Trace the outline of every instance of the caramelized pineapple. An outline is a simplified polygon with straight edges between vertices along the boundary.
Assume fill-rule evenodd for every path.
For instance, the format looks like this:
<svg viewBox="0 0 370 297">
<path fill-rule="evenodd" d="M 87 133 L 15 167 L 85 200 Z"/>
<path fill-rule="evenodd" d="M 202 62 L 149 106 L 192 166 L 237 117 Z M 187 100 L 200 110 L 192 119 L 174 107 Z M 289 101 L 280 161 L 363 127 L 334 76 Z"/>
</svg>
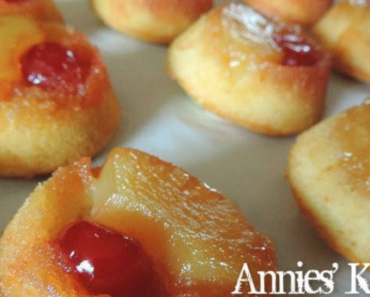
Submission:
<svg viewBox="0 0 370 297">
<path fill-rule="evenodd" d="M 291 151 L 287 175 L 292 187 L 293 193 L 302 210 L 318 231 L 334 249 L 352 261 L 361 263 L 370 261 L 370 233 L 368 232 L 370 223 L 370 159 L 369 155 L 370 145 L 370 105 L 366 103 L 360 106 L 355 107 L 323 122 L 300 136 Z"/>
<path fill-rule="evenodd" d="M 91 169 L 89 160 L 85 159 L 71 166 L 58 170 L 50 180 L 36 189 L 9 225 L 0 243 L 0 288 L 5 297 L 12 296 L 25 296 L 37 292 L 37 296 L 48 296 L 51 289 L 57 296 L 93 296 L 90 290 L 83 286 L 78 276 L 65 269 L 66 264 L 65 254 L 61 253 L 58 243 L 68 227 L 83 219 L 112 231 L 98 231 L 111 236 L 109 232 L 123 236 L 138 243 L 152 262 L 159 277 L 158 282 L 164 287 L 158 296 L 229 296 L 233 290 L 243 263 L 248 263 L 255 277 L 257 271 L 276 270 L 276 264 L 274 248 L 269 240 L 257 232 L 234 205 L 217 192 L 179 168 L 142 152 L 130 149 L 115 149 L 101 169 Z M 77 225 L 76 229 L 84 227 Z"/>
</svg>

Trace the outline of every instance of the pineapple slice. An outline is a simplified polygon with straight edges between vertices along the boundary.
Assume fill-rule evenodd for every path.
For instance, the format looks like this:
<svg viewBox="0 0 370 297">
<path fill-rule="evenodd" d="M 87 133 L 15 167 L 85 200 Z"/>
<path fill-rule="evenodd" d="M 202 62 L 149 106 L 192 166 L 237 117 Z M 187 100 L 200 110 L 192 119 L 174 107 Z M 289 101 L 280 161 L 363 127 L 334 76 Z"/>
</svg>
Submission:
<svg viewBox="0 0 370 297">
<path fill-rule="evenodd" d="M 353 262 L 370 262 L 370 234 L 368 230 L 370 223 L 370 159 L 369 155 L 370 145 L 370 105 L 366 103 L 360 106 L 355 107 L 323 122 L 299 137 L 290 154 L 289 164 L 287 175 L 292 187 L 293 193 L 302 210 L 322 236 L 333 248 Z"/>
<path fill-rule="evenodd" d="M 257 271 L 276 270 L 276 264 L 274 248 L 269 240 L 254 230 L 240 211 L 220 194 L 179 168 L 142 152 L 130 149 L 116 149 L 110 155 L 106 163 L 101 170 L 91 170 L 89 161 L 85 159 L 71 166 L 61 169 L 46 183 L 38 187 L 18 213 L 7 229 L 0 243 L 0 288 L 5 296 L 48 296 L 51 289 L 57 296 L 89 296 L 81 285 L 63 271 L 60 263 L 60 256 L 55 247 L 55 241 L 62 230 L 70 224 L 82 219 L 86 219 L 137 240 L 156 264 L 165 285 L 168 296 L 229 296 L 233 290 L 243 264 L 248 263 L 253 275 L 257 277 Z"/>
</svg>

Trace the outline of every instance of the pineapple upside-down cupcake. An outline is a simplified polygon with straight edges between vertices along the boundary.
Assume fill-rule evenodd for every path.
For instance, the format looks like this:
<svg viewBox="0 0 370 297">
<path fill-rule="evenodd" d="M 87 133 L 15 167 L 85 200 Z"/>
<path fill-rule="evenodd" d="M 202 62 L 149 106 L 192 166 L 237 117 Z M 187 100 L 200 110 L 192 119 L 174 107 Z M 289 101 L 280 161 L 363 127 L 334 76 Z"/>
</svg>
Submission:
<svg viewBox="0 0 370 297">
<path fill-rule="evenodd" d="M 244 2 L 251 6 L 265 15 L 270 17 L 275 18 L 288 23 L 295 24 L 299 24 L 305 27 L 310 27 L 316 23 L 326 12 L 331 6 L 334 0 L 272 0 L 244 0 Z"/>
<path fill-rule="evenodd" d="M 333 64 L 336 69 L 354 78 L 365 82 L 370 83 L 370 29 L 370 0 L 352 0 L 338 3 L 326 14 L 314 28 L 313 32 L 317 39 L 330 51 L 333 56 Z"/>
<path fill-rule="evenodd" d="M 57 171 L 49 181 L 37 187 L 36 191 L 29 197 L 5 231 L 0 243 L 0 290 L 4 297 L 27 296 L 50 297 L 48 296 L 73 297 L 103 296 L 116 297 L 138 297 L 199 296 L 220 297 L 231 296 L 244 263 L 248 263 L 252 276 L 258 285 L 258 272 L 276 270 L 275 251 L 271 242 L 252 227 L 244 216 L 234 205 L 220 194 L 181 169 L 142 152 L 130 149 L 116 149 L 110 155 L 102 168 L 92 169 L 89 159 L 85 159 Z M 271 280 L 266 279 L 266 288 L 271 288 Z M 244 296 L 249 296 L 248 289 L 243 287 Z"/>
<path fill-rule="evenodd" d="M 287 177 L 291 185 L 293 193 L 301 209 L 319 233 L 328 243 L 332 247 L 352 262 L 361 263 L 368 263 L 370 259 L 370 236 L 369 231 L 370 219 L 369 215 L 370 207 L 370 159 L 369 155 L 370 147 L 370 105 L 368 101 L 365 104 L 352 108 L 322 122 L 300 136 L 290 152 L 289 163 Z"/>
<path fill-rule="evenodd" d="M 169 43 L 181 33 L 204 13 L 211 9 L 214 0 L 155 0 L 157 1 L 149 0 L 90 0 L 93 8 L 101 19 L 108 25 L 122 32 L 143 40 L 148 41 L 165 44 Z"/>
<path fill-rule="evenodd" d="M 171 76 L 176 79 L 186 92 L 204 108 L 230 121 L 258 132 L 273 135 L 285 135 L 301 132 L 320 120 L 324 108 L 327 85 L 330 73 L 330 57 L 315 40 L 305 34 L 298 27 L 272 21 L 243 4 L 230 3 L 217 8 L 201 19 L 173 42 L 169 50 L 168 69 Z"/>
<path fill-rule="evenodd" d="M 117 126 L 119 113 L 119 106 L 109 81 L 107 71 L 96 48 L 90 45 L 83 35 L 56 23 L 37 22 L 32 18 L 16 15 L 0 15 L 0 34 L 2 38 L 0 50 L 0 176 L 28 177 L 52 172 L 58 167 L 74 161 L 84 156 L 93 156 L 104 148 L 112 136 Z"/>
</svg>

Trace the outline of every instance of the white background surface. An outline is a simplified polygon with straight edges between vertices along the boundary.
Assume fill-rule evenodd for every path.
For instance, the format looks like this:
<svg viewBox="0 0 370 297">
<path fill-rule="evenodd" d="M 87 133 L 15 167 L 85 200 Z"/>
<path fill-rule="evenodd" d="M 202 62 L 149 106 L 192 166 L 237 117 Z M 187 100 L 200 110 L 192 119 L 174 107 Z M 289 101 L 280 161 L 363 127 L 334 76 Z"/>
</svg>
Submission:
<svg viewBox="0 0 370 297">
<path fill-rule="evenodd" d="M 166 47 L 154 45 L 135 40 L 114 31 L 104 26 L 89 8 L 87 1 L 75 0 L 60 0 L 58 3 L 68 23 L 87 34 L 92 42 L 99 47 L 110 72 L 111 79 L 121 103 L 123 113 L 119 130 L 108 149 L 95 162 L 100 165 L 110 148 L 117 146 L 129 146 L 149 152 L 183 167 L 237 203 L 253 225 L 266 234 L 274 241 L 277 249 L 280 270 L 297 270 L 297 261 L 303 261 L 306 269 L 331 269 L 332 262 L 339 262 L 341 269 L 336 275 L 336 291 L 331 296 L 342 296 L 350 289 L 349 272 L 346 260 L 327 247 L 300 213 L 291 195 L 288 183 L 284 179 L 288 151 L 295 138 L 273 138 L 255 134 L 244 129 L 237 127 L 202 110 L 188 98 L 178 85 L 167 77 L 165 71 Z M 370 87 L 339 75 L 333 75 L 329 86 L 327 116 L 359 103 L 370 93 Z M 11 180 L 1 179 L 0 184 L 0 229 L 4 228 L 24 200 L 41 180 Z"/>
</svg>

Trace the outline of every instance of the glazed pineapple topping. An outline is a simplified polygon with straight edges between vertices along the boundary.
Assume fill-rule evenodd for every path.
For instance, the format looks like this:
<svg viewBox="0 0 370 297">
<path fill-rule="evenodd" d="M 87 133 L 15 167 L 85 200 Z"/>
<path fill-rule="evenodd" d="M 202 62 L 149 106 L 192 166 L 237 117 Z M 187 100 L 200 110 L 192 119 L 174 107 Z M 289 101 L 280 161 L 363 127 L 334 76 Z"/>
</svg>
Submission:
<svg viewBox="0 0 370 297">
<path fill-rule="evenodd" d="M 322 52 L 315 47 L 308 39 L 304 37 L 294 33 L 286 33 L 282 34 L 275 34 L 274 39 L 277 44 L 284 52 L 283 65 L 287 66 L 304 67 L 314 66 L 322 57 Z"/>
<path fill-rule="evenodd" d="M 257 55 L 267 52 L 272 48 L 277 51 L 283 53 L 281 60 L 277 60 L 273 59 L 272 61 L 280 63 L 285 66 L 296 67 L 305 67 L 314 66 L 324 55 L 323 51 L 312 41 L 297 29 L 300 27 L 291 26 L 281 23 L 276 22 L 269 18 L 264 16 L 247 6 L 243 5 L 238 5 L 234 3 L 225 6 L 222 10 L 222 25 L 237 43 L 242 44 L 249 44 L 245 51 L 247 53 L 256 46 L 261 51 Z"/>
<path fill-rule="evenodd" d="M 38 86 L 44 89 L 49 90 L 67 91 L 74 95 L 78 93 L 81 89 L 87 78 L 90 70 L 90 66 L 88 62 L 77 56 L 75 52 L 57 43 L 48 42 L 36 45 L 23 55 L 21 61 L 23 76 L 25 80 L 28 84 Z"/>
<path fill-rule="evenodd" d="M 107 294 L 111 297 L 149 297 L 157 296 L 156 289 L 149 284 L 155 283 L 155 273 L 152 262 L 139 243 L 131 238 L 120 235 L 102 227 L 86 221 L 81 221 L 72 225 L 64 234 L 60 240 L 60 245 L 62 250 L 69 259 L 72 269 L 78 276 L 85 287 L 90 293 L 96 295 L 103 294 Z"/>
</svg>

